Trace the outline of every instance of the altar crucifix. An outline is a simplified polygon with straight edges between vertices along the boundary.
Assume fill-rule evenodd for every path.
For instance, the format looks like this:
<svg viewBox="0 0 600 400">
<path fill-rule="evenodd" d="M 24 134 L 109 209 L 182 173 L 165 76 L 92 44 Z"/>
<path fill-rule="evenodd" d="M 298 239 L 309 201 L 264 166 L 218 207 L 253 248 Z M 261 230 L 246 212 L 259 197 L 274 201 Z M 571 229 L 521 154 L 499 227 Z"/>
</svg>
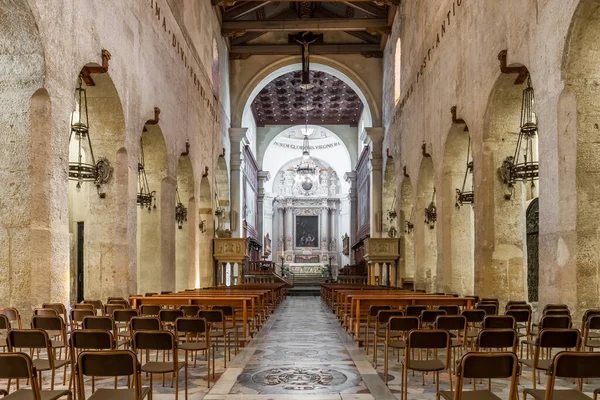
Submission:
<svg viewBox="0 0 600 400">
<path fill-rule="evenodd" d="M 320 35 L 315 35 L 310 32 L 303 32 L 299 34 L 294 36 L 293 35 L 293 39 L 302 46 L 302 81 L 300 87 L 306 90 L 312 89 L 314 86 L 310 81 L 310 55 L 309 46 L 320 38 Z"/>
</svg>

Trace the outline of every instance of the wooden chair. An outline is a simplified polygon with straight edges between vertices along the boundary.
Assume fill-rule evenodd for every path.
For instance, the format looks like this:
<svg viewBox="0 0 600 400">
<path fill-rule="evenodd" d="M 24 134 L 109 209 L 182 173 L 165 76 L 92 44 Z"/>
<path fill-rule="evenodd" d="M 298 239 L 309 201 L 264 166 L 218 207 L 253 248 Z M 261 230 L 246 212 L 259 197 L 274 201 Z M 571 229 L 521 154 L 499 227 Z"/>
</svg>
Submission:
<svg viewBox="0 0 600 400">
<path fill-rule="evenodd" d="M 41 390 L 41 381 L 33 362 L 28 354 L 17 352 L 12 352 L 10 353 L 0 353 L 0 379 L 16 380 L 25 379 L 31 383 L 31 389 L 18 389 L 12 393 L 4 391 L 4 399 L 11 400 L 23 400 L 27 399 L 38 400 L 56 400 L 60 398 L 65 397 L 70 400 L 72 398 L 72 394 L 70 390 Z"/>
<path fill-rule="evenodd" d="M 125 389 L 97 389 L 87 400 L 102 400 L 106 399 L 117 400 L 128 400 L 130 399 L 141 400 L 150 394 L 151 388 L 141 386 L 141 373 L 140 366 L 134 353 L 128 350 L 114 350 L 112 351 L 84 351 L 79 354 L 77 361 L 77 386 L 79 389 L 79 399 L 86 399 L 85 386 L 84 377 L 116 377 L 126 376 L 133 379 L 127 380 L 133 384 Z"/>
<path fill-rule="evenodd" d="M 447 400 L 459 400 L 463 399 L 484 400 L 500 400 L 500 397 L 492 393 L 490 383 L 487 390 L 482 390 L 464 391 L 464 379 L 470 379 L 474 382 L 478 379 L 503 379 L 510 378 L 510 383 L 508 399 L 517 399 L 517 392 L 518 388 L 517 381 L 518 360 L 516 355 L 510 352 L 492 353 L 469 352 L 462 357 L 457 373 L 456 391 L 440 391 L 437 395 Z"/>
<path fill-rule="evenodd" d="M 390 318 L 396 316 L 403 316 L 404 312 L 401 310 L 380 310 L 377 315 L 376 322 L 373 345 L 373 361 L 376 368 L 377 366 L 378 356 L 377 351 L 379 340 L 384 338 L 386 334 L 385 328 L 386 329 Z"/>
<path fill-rule="evenodd" d="M 391 306 L 387 305 L 373 305 L 369 307 L 367 315 L 365 334 L 365 344 L 366 354 L 369 355 L 369 341 L 371 330 L 375 335 L 377 322 L 376 321 L 378 312 L 382 310 L 391 310 Z"/>
<path fill-rule="evenodd" d="M 194 359 L 194 368 L 196 367 L 197 353 L 204 350 L 208 368 L 207 377 L 208 386 L 210 389 L 211 365 L 211 356 L 210 352 L 212 347 L 213 352 L 212 363 L 213 379 L 214 377 L 214 345 L 211 344 L 209 332 L 210 331 L 209 324 L 204 318 L 194 317 L 188 317 L 186 318 L 178 318 L 175 323 L 175 327 L 176 337 L 183 337 L 183 342 L 178 345 L 178 350 L 184 350 L 186 363 L 185 372 L 187 377 L 188 353 L 191 352 L 196 355 Z"/>
<path fill-rule="evenodd" d="M 17 309 L 12 307 L 10 308 L 4 308 L 0 310 L 0 312 L 8 318 L 10 325 L 11 323 L 11 328 L 15 328 L 15 323 L 17 329 L 22 329 L 22 321 L 19 313 Z"/>
<path fill-rule="evenodd" d="M 400 353 L 406 346 L 406 338 L 409 331 L 420 328 L 420 321 L 418 317 L 412 316 L 392 316 L 389 320 L 386 329 L 386 334 L 384 340 L 384 381 L 387 386 L 388 376 L 389 348 L 396 349 L 398 352 L 398 360 L 399 362 Z"/>
<path fill-rule="evenodd" d="M 584 352 L 562 351 L 555 355 L 548 369 L 548 380 L 545 390 L 530 388 L 524 390 L 523 400 L 526 400 L 528 394 L 537 400 L 562 399 L 582 400 L 592 398 L 582 393 L 583 378 L 600 378 L 600 353 Z M 576 379 L 577 383 L 577 389 L 569 389 L 555 390 L 554 388 L 557 377 L 565 378 Z M 594 392 L 594 400 L 600 391 L 597 388 Z"/>
</svg>

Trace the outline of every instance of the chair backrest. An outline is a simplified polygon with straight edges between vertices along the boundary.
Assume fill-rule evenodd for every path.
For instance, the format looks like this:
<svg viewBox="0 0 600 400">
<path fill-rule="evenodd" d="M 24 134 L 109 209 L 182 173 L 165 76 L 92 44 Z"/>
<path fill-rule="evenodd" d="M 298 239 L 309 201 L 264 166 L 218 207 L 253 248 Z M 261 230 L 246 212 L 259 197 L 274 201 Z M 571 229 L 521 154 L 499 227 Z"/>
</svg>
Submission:
<svg viewBox="0 0 600 400">
<path fill-rule="evenodd" d="M 34 315 L 37 316 L 58 316 L 60 315 L 55 309 L 51 308 L 38 308 L 34 309 Z"/>
<path fill-rule="evenodd" d="M 423 310 L 420 317 L 422 323 L 434 323 L 437 317 L 442 315 L 446 315 L 446 312 L 443 310 Z"/>
<path fill-rule="evenodd" d="M 532 309 L 531 305 L 527 304 L 511 304 L 513 305 L 508 305 L 506 308 L 507 311 L 512 310 L 527 310 L 531 311 Z"/>
<path fill-rule="evenodd" d="M 558 316 L 570 316 L 570 311 L 567 309 L 549 309 L 551 310 L 547 310 L 542 314 L 545 316 L 549 316 L 553 315 Z"/>
<path fill-rule="evenodd" d="M 568 310 L 568 306 L 565 304 L 547 304 L 544 308 L 543 310 L 544 314 L 547 310 L 566 309 Z"/>
<path fill-rule="evenodd" d="M 459 315 L 460 311 L 460 307 L 456 305 L 440 305 L 442 306 L 438 306 L 438 310 L 441 310 L 446 312 L 446 315 Z"/>
<path fill-rule="evenodd" d="M 496 315 L 497 313 L 498 307 L 496 304 L 490 303 L 478 303 L 474 309 L 483 310 L 486 312 L 486 315 Z"/>
<path fill-rule="evenodd" d="M 505 313 L 505 315 L 513 317 L 516 323 L 529 323 L 531 319 L 531 311 L 528 309 L 508 309 Z"/>
<path fill-rule="evenodd" d="M 174 323 L 176 319 L 184 316 L 184 314 L 182 310 L 176 310 L 164 309 L 159 311 L 159 318 L 162 323 Z"/>
<path fill-rule="evenodd" d="M 403 331 L 408 332 L 414 329 L 418 329 L 420 326 L 420 321 L 418 317 L 414 316 L 393 316 L 389 318 L 388 325 L 388 329 L 391 331 Z"/>
<path fill-rule="evenodd" d="M 377 324 L 387 324 L 390 318 L 394 316 L 403 316 L 404 312 L 401 310 L 380 310 L 377 315 Z"/>
<path fill-rule="evenodd" d="M 413 316 L 420 317 L 422 312 L 422 311 L 427 310 L 427 306 L 421 305 L 407 305 L 405 309 L 405 315 L 408 316 Z"/>
<path fill-rule="evenodd" d="M 436 318 L 435 325 L 436 329 L 442 329 L 450 331 L 462 331 L 466 330 L 467 326 L 467 320 L 465 316 L 459 315 L 441 315 Z"/>
<path fill-rule="evenodd" d="M 391 306 L 389 305 L 373 305 L 369 307 L 369 314 L 367 314 L 371 317 L 376 317 L 379 311 L 384 310 L 391 310 Z"/>
<path fill-rule="evenodd" d="M 130 327 L 131 331 L 146 331 L 150 330 L 152 331 L 161 330 L 161 324 L 160 320 L 156 317 L 133 317 L 130 321 Z"/>
<path fill-rule="evenodd" d="M 515 329 L 484 329 L 479 332 L 476 344 L 477 349 L 511 349 L 516 352 L 518 343 L 518 335 Z"/>
<path fill-rule="evenodd" d="M 19 326 L 18 326 L 20 329 L 20 322 L 21 320 L 20 315 L 17 309 L 15 308 L 4 308 L 0 310 L 1 313 L 6 316 L 11 324 L 13 323 L 11 322 L 17 322 Z"/>
<path fill-rule="evenodd" d="M 9 320 L 7 316 L 3 314 L 0 314 L 0 330 L 10 330 L 11 328 L 10 320 Z"/>
<path fill-rule="evenodd" d="M 160 305 L 152 305 L 142 304 L 140 308 L 140 315 L 145 316 L 158 316 L 162 308 Z"/>
<path fill-rule="evenodd" d="M 183 318 L 178 318 L 175 323 L 176 332 L 181 333 L 194 333 L 196 334 L 205 333 L 209 330 L 209 326 L 207 320 L 203 318 L 195 317 L 185 317 Z"/>
<path fill-rule="evenodd" d="M 104 315 L 112 317 L 115 310 L 122 310 L 126 308 L 123 304 L 105 304 L 104 307 Z"/>
<path fill-rule="evenodd" d="M 103 304 L 101 300 L 85 300 L 81 303 L 84 304 L 88 304 L 93 306 L 95 311 L 98 312 L 98 311 L 102 312 L 103 308 Z"/>
<path fill-rule="evenodd" d="M 158 293 L 154 292 L 148 292 L 143 296 L 147 297 L 151 297 L 155 295 L 158 295 Z"/>
<path fill-rule="evenodd" d="M 124 308 L 129 309 L 130 307 L 130 305 L 128 301 L 122 298 L 109 298 L 108 303 L 109 304 L 120 304 L 124 306 Z"/>
<path fill-rule="evenodd" d="M 117 322 L 128 322 L 132 319 L 131 318 L 135 317 L 139 315 L 139 311 L 138 310 L 126 309 L 118 309 L 113 312 L 113 317 L 116 323 Z"/>
<path fill-rule="evenodd" d="M 94 310 L 86 309 L 71 309 L 70 314 L 70 316 L 71 322 L 76 323 L 82 322 L 85 317 L 95 316 L 95 314 Z"/>
<path fill-rule="evenodd" d="M 461 395 L 464 383 L 464 379 L 499 379 L 510 378 L 510 385 L 508 398 L 513 399 L 517 398 L 517 382 L 518 360 L 516 355 L 512 352 L 491 353 L 473 352 L 469 352 L 462 357 L 460 364 L 457 370 L 457 377 L 456 398 L 461 398 Z M 490 398 L 496 397 L 491 393 Z"/>
<path fill-rule="evenodd" d="M 85 388 L 86 384 L 85 377 L 110 377 L 133 376 L 133 386 L 136 390 L 136 399 L 141 399 L 141 387 L 140 368 L 136 354 L 129 350 L 113 350 L 109 351 L 82 351 L 77 358 L 77 386 L 79 390 L 79 394 L 78 398 L 86 399 Z"/>
<path fill-rule="evenodd" d="M 175 350 L 177 347 L 177 343 L 174 335 L 172 332 L 164 330 L 156 330 L 152 331 L 135 331 L 133 334 L 133 343 L 134 349 L 141 350 L 147 349 L 150 350 Z"/>
<path fill-rule="evenodd" d="M 538 337 L 537 342 L 536 352 L 541 348 L 551 348 L 574 349 L 578 349 L 580 344 L 580 332 L 576 329 L 558 329 L 550 328 L 541 330 Z"/>
<path fill-rule="evenodd" d="M 71 332 L 70 342 L 74 349 L 83 349 L 106 350 L 110 350 L 114 349 L 114 338 L 112 333 L 107 330 L 95 330 L 82 329 Z"/>
<path fill-rule="evenodd" d="M 182 310 L 185 317 L 195 317 L 197 316 L 199 311 L 200 311 L 200 307 L 197 305 L 183 305 L 179 308 Z"/>
<path fill-rule="evenodd" d="M 50 340 L 46 331 L 39 329 L 30 329 L 26 330 L 20 329 L 13 329 L 8 332 L 8 341 L 9 352 L 16 348 L 37 349 L 50 349 Z"/>
<path fill-rule="evenodd" d="M 571 317 L 562 315 L 558 316 L 550 315 L 548 316 L 543 316 L 540 321 L 539 326 L 539 330 L 550 328 L 562 329 L 566 329 L 571 328 L 572 324 Z"/>
<path fill-rule="evenodd" d="M 413 354 L 412 349 L 446 349 L 445 369 L 449 367 L 451 354 L 450 347 L 451 341 L 449 332 L 445 330 L 433 329 L 417 329 L 409 331 L 405 350 L 405 355 L 408 361 L 408 365 L 410 365 L 410 360 Z"/>
<path fill-rule="evenodd" d="M 224 314 L 225 317 L 232 317 L 234 314 L 234 308 L 233 306 L 225 305 L 214 305 L 210 308 L 213 310 L 222 310 Z"/>
<path fill-rule="evenodd" d="M 43 303 L 41 308 L 50 308 L 55 310 L 58 314 L 60 316 L 65 320 L 65 324 L 67 322 L 66 320 L 67 314 L 66 307 L 61 303 Z"/>
<path fill-rule="evenodd" d="M 506 303 L 506 308 L 507 310 L 510 306 L 517 305 L 527 305 L 527 301 L 522 300 L 522 301 L 511 300 Z"/>
<path fill-rule="evenodd" d="M 600 329 L 600 315 L 591 315 L 587 320 L 585 328 L 589 330 L 589 329 L 596 330 Z"/>
<path fill-rule="evenodd" d="M 479 323 L 483 322 L 484 318 L 485 318 L 486 314 L 485 310 L 481 310 L 480 309 L 476 310 L 463 310 L 461 314 L 462 315 L 467 319 L 467 322 L 472 323 Z"/>
<path fill-rule="evenodd" d="M 222 310 L 202 310 L 198 312 L 198 317 L 206 319 L 209 323 L 220 323 L 224 321 L 225 319 Z"/>
<path fill-rule="evenodd" d="M 37 377 L 36 369 L 29 355 L 21 352 L 12 352 L 8 353 L 0 353 L 0 379 L 13 379 L 25 379 L 31 382 L 35 382 Z M 31 385 L 31 386 L 31 392 L 28 398 L 26 394 L 20 393 L 26 397 L 26 398 L 34 400 L 41 400 L 41 395 L 39 386 L 36 384 Z"/>
<path fill-rule="evenodd" d="M 95 313 L 96 311 L 95 307 L 93 304 L 83 303 L 77 303 L 73 305 L 72 309 L 85 310 L 87 310 L 91 311 Z"/>
<path fill-rule="evenodd" d="M 585 352 L 563 351 L 556 354 L 549 369 L 550 375 L 554 377 L 573 378 L 600 378 L 600 352 Z"/>
<path fill-rule="evenodd" d="M 87 316 L 83 318 L 82 325 L 82 329 L 106 330 L 113 331 L 115 330 L 115 326 L 114 321 L 112 317 L 104 316 Z"/>
<path fill-rule="evenodd" d="M 516 326 L 515 318 L 510 315 L 487 315 L 483 321 L 483 329 L 514 329 Z"/>
<path fill-rule="evenodd" d="M 56 316 L 35 315 L 32 319 L 32 328 L 37 329 L 41 329 L 47 331 L 64 331 L 65 325 L 63 320 L 60 316 Z"/>
</svg>

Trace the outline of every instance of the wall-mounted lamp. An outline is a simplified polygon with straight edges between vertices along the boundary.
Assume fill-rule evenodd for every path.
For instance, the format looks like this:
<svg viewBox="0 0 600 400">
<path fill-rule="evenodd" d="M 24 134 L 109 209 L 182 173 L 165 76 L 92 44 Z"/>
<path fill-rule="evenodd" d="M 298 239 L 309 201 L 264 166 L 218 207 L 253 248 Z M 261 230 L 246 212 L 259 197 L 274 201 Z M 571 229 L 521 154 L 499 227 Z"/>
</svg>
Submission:
<svg viewBox="0 0 600 400">
<path fill-rule="evenodd" d="M 425 208 L 425 219 L 424 223 L 428 225 L 430 229 L 434 229 L 436 220 L 437 220 L 437 209 L 435 203 L 435 199 L 436 189 L 434 188 L 431 202 L 427 208 Z"/>
<path fill-rule="evenodd" d="M 206 231 L 206 222 L 205 220 L 201 220 L 199 224 L 199 229 L 201 233 L 205 233 Z"/>
</svg>

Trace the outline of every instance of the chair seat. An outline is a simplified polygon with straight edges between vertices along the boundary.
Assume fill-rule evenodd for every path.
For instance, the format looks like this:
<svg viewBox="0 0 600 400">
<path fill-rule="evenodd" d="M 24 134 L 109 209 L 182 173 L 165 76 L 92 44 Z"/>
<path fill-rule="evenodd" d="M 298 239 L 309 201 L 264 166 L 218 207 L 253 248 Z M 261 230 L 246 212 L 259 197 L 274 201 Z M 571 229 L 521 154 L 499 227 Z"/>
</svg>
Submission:
<svg viewBox="0 0 600 400">
<path fill-rule="evenodd" d="M 591 398 L 583 393 L 576 390 L 553 390 L 553 400 L 590 400 Z M 529 388 L 524 390 L 524 393 L 531 395 L 534 399 L 541 400 L 545 400 L 545 389 L 533 389 Z"/>
<path fill-rule="evenodd" d="M 136 400 L 136 389 L 132 388 L 125 389 L 97 389 L 88 400 Z M 146 397 L 150 391 L 150 387 L 142 387 L 142 398 Z"/>
<path fill-rule="evenodd" d="M 173 362 L 147 362 L 146 364 L 142 365 L 141 370 L 142 372 L 155 373 L 165 373 L 172 372 L 174 368 Z M 186 365 L 183 361 L 178 364 L 179 369 Z"/>
<path fill-rule="evenodd" d="M 487 390 L 478 390 L 476 391 L 463 391 L 461 397 L 464 400 L 499 400 L 502 399 L 491 392 Z M 454 391 L 440 391 L 439 393 L 441 397 L 447 400 L 454 400 Z"/>
<path fill-rule="evenodd" d="M 207 347 L 206 342 L 186 342 L 179 344 L 179 349 L 183 350 L 192 351 L 205 350 Z"/>
<path fill-rule="evenodd" d="M 125 337 L 129 338 L 131 337 L 131 333 L 130 330 L 126 330 L 118 332 L 117 336 L 121 337 Z"/>
<path fill-rule="evenodd" d="M 210 331 L 209 334 L 210 337 L 224 337 L 222 330 L 218 330 L 220 331 Z"/>
<path fill-rule="evenodd" d="M 458 339 L 455 338 L 451 339 L 451 343 L 450 347 L 462 347 L 464 344 L 462 339 Z"/>
<path fill-rule="evenodd" d="M 542 360 L 538 360 L 538 362 L 537 369 L 542 370 L 547 370 L 550 366 L 552 362 L 552 360 L 546 359 L 540 359 Z M 530 368 L 533 368 L 534 360 L 528 359 L 524 359 L 519 361 L 526 366 Z"/>
<path fill-rule="evenodd" d="M 65 345 L 63 341 L 55 340 L 51 340 L 51 344 L 52 348 L 61 348 L 65 347 Z"/>
<path fill-rule="evenodd" d="M 37 370 L 38 371 L 48 371 L 51 369 L 49 360 L 43 359 L 33 359 L 33 364 Z M 69 360 L 55 360 L 54 363 L 55 369 L 57 369 L 69 364 Z"/>
<path fill-rule="evenodd" d="M 20 389 L 16 391 L 11 393 L 7 397 L 3 397 L 3 399 L 16 400 L 34 400 L 33 393 L 31 389 Z M 45 390 L 41 392 L 41 400 L 53 400 L 58 399 L 65 396 L 70 396 L 71 392 L 67 390 Z"/>
<path fill-rule="evenodd" d="M 441 371 L 445 369 L 445 364 L 441 361 L 436 359 L 434 360 L 410 360 L 407 365 L 408 369 L 419 371 Z"/>
<path fill-rule="evenodd" d="M 390 333 L 390 337 L 393 338 L 401 337 L 405 335 L 405 333 L 401 331 L 391 331 Z M 378 332 L 377 335 L 379 337 L 385 338 L 386 336 L 385 330 L 381 332 Z"/>
<path fill-rule="evenodd" d="M 588 340 L 585 345 L 587 347 L 596 348 L 600 347 L 600 340 Z"/>
</svg>

